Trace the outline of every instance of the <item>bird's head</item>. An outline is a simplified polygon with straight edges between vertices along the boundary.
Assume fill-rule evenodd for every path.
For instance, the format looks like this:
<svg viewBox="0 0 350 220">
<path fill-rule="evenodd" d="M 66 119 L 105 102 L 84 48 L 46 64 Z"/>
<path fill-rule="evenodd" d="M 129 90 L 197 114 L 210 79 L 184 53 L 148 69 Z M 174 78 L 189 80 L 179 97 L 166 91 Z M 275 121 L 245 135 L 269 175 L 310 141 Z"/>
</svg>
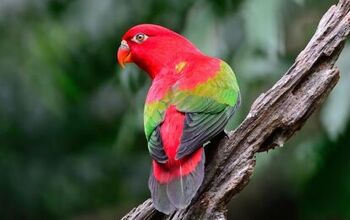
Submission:
<svg viewBox="0 0 350 220">
<path fill-rule="evenodd" d="M 168 65 L 177 60 L 181 55 L 187 52 L 192 53 L 201 53 L 189 40 L 173 31 L 158 25 L 150 24 L 142 24 L 133 27 L 130 29 L 123 35 L 121 43 L 117 53 L 117 58 L 119 63 L 123 68 L 126 63 L 134 62 L 134 63 L 144 70 L 153 78 L 158 74 L 164 65 Z"/>
</svg>

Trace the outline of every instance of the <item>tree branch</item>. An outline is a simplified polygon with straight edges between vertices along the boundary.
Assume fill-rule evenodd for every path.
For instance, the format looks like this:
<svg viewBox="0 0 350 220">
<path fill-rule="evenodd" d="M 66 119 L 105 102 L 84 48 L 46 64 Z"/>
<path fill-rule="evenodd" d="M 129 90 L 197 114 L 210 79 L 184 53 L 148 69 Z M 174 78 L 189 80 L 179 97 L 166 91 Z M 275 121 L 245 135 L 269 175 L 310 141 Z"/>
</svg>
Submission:
<svg viewBox="0 0 350 220">
<path fill-rule="evenodd" d="M 322 18 L 314 35 L 306 47 L 298 56 L 295 62 L 280 80 L 267 92 L 259 96 L 252 106 L 249 114 L 239 127 L 227 137 L 223 137 L 216 140 L 210 145 L 215 145 L 206 149 L 208 157 L 205 174 L 205 179 L 196 196 L 188 208 L 174 212 L 171 216 L 166 216 L 154 210 L 151 198 L 131 211 L 122 219 L 226 219 L 227 205 L 234 195 L 246 186 L 255 166 L 254 153 L 268 150 L 283 145 L 295 132 L 301 128 L 309 117 L 324 101 L 338 81 L 339 77 L 339 71 L 334 65 L 343 47 L 350 30 L 350 0 L 340 0 L 338 4 L 331 7 Z"/>
</svg>

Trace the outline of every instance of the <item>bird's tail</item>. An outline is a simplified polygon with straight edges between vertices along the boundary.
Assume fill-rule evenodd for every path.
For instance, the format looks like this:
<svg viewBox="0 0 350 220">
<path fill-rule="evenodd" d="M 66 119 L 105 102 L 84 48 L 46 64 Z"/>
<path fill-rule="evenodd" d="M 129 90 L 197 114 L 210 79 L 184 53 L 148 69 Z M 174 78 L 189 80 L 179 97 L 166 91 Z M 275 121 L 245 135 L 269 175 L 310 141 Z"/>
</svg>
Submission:
<svg viewBox="0 0 350 220">
<path fill-rule="evenodd" d="M 154 205 L 156 209 L 166 214 L 169 214 L 178 209 L 182 209 L 188 206 L 202 183 L 204 175 L 204 171 L 205 155 L 202 147 L 190 155 L 180 160 L 172 161 L 168 161 L 167 163 L 163 164 L 153 161 L 153 166 L 149 180 L 149 187 L 151 192 Z"/>
</svg>

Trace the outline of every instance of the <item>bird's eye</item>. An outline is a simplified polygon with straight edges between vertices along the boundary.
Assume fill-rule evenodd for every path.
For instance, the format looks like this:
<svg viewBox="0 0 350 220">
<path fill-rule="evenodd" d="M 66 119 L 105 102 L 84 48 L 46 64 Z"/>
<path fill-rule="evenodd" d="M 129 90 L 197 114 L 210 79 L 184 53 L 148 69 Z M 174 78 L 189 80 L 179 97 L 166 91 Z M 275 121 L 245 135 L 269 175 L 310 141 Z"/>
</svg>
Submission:
<svg viewBox="0 0 350 220">
<path fill-rule="evenodd" d="M 147 39 L 147 35 L 146 35 L 142 33 L 138 34 L 136 34 L 133 38 L 132 40 L 137 43 L 141 43 Z"/>
</svg>

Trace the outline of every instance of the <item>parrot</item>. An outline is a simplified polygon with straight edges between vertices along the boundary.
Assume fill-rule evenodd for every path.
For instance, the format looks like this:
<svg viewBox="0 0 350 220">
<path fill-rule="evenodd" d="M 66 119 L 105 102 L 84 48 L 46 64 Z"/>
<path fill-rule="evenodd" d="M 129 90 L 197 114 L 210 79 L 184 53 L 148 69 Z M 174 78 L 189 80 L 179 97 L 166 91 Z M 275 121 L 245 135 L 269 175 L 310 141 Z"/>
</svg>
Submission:
<svg viewBox="0 0 350 220">
<path fill-rule="evenodd" d="M 236 77 L 230 66 L 225 62 L 217 58 L 206 55 L 201 51 L 189 40 L 180 34 L 162 26 L 154 24 L 140 24 L 130 28 L 122 37 L 121 42 L 116 55 L 118 63 L 124 68 L 127 63 L 133 63 L 148 74 L 151 80 L 151 84 L 146 97 L 144 108 L 144 130 L 147 141 L 148 150 L 152 160 L 151 165 L 151 171 L 148 184 L 154 206 L 159 211 L 168 215 L 175 211 L 188 207 L 202 183 L 204 176 L 205 155 L 204 146 L 223 132 L 229 120 L 233 115 L 240 103 L 240 91 Z"/>
</svg>

